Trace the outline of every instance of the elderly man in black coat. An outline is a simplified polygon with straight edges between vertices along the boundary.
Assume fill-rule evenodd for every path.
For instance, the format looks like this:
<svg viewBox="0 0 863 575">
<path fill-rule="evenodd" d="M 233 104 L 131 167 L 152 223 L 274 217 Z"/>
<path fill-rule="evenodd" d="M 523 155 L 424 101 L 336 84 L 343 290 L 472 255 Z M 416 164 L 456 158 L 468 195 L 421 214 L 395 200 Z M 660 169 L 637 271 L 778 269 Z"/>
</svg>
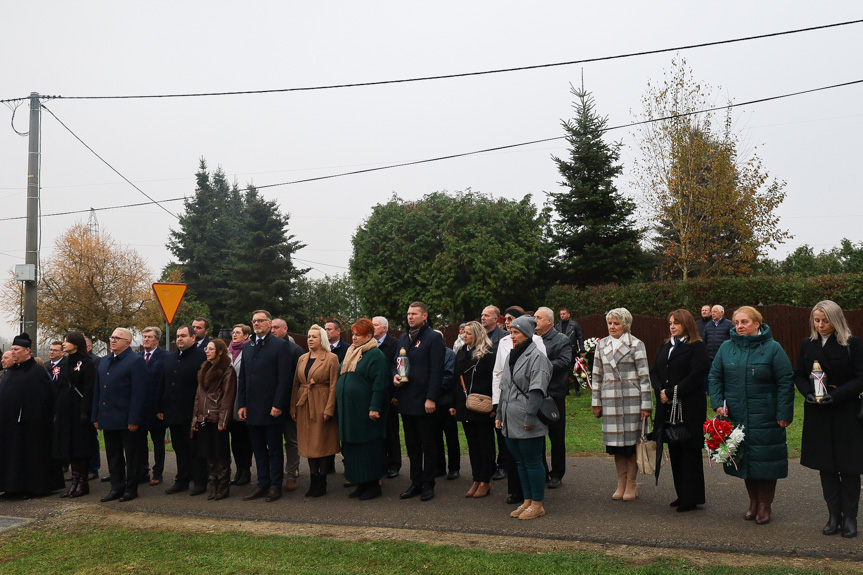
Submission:
<svg viewBox="0 0 863 575">
<path fill-rule="evenodd" d="M 147 449 L 145 433 L 139 431 L 147 393 L 146 365 L 143 358 L 132 351 L 130 347 L 132 338 L 131 332 L 124 328 L 116 328 L 110 338 L 110 354 L 101 359 L 97 368 L 97 383 L 93 395 L 92 421 L 96 428 L 103 431 L 106 455 L 110 474 L 111 490 L 101 501 L 105 502 L 114 500 L 129 501 L 137 497 L 140 476 L 141 450 Z"/>
<path fill-rule="evenodd" d="M 279 499 L 282 493 L 284 454 L 282 448 L 282 430 L 289 404 L 293 383 L 294 363 L 286 341 L 270 334 L 272 317 L 268 311 L 258 310 L 253 313 L 252 325 L 255 335 L 243 346 L 242 359 L 238 381 L 238 418 L 247 422 L 253 451 L 255 455 L 257 474 L 256 488 L 243 500 L 252 500 L 266 496 L 266 501 L 270 502 Z"/>
<path fill-rule="evenodd" d="M 400 337 L 398 347 L 405 350 L 410 366 L 408 381 L 402 381 L 398 373 L 394 375 L 393 384 L 397 387 L 399 410 L 402 416 L 406 447 L 410 463 L 411 486 L 399 496 L 404 500 L 421 494 L 421 501 L 428 501 L 434 497 L 435 474 L 437 465 L 436 422 L 435 412 L 440 394 L 444 370 L 445 346 L 442 338 L 427 325 L 427 308 L 423 302 L 414 302 L 408 307 L 407 320 L 409 330 Z"/>
<path fill-rule="evenodd" d="M 31 357 L 31 344 L 29 336 L 25 333 L 14 338 L 10 358 L 14 363 L 5 371 L 0 388 L 0 491 L 4 492 L 4 498 L 17 498 L 28 499 L 34 494 L 50 493 L 64 487 L 62 465 L 52 458 L 53 420 L 54 397 L 51 377 Z"/>
<path fill-rule="evenodd" d="M 387 426 L 385 443 L 387 466 L 387 477 L 392 479 L 399 475 L 402 463 L 401 445 L 399 431 L 399 412 L 395 389 L 391 384 L 389 392 L 389 402 L 386 422 Z M 398 351 L 398 340 L 387 333 L 389 326 L 387 318 L 380 316 L 374 316 L 372 320 L 374 331 L 374 336 L 378 343 L 378 347 L 387 359 L 388 365 L 393 365 Z"/>
<path fill-rule="evenodd" d="M 176 329 L 176 340 L 178 351 L 169 354 L 164 363 L 164 390 L 157 411 L 157 416 L 171 432 L 172 444 L 176 459 L 177 472 L 174 484 L 164 491 L 169 495 L 188 490 L 191 482 L 194 483 L 189 495 L 200 495 L 206 491 L 208 475 L 206 458 L 199 457 L 196 438 L 190 437 L 195 398 L 198 386 L 197 374 L 206 358 L 204 349 L 196 345 L 195 334 L 192 326 L 182 326 Z"/>
<path fill-rule="evenodd" d="M 569 392 L 569 375 L 571 371 L 573 352 L 570 338 L 554 328 L 554 313 L 549 307 L 539 307 L 534 315 L 536 323 L 536 334 L 541 336 L 546 349 L 546 354 L 552 365 L 552 373 L 547 390 L 547 394 L 554 399 L 560 414 L 560 419 L 548 426 L 548 434 L 551 445 L 551 467 L 549 473 L 549 488 L 559 488 L 566 470 L 565 419 L 565 399 Z"/>
</svg>

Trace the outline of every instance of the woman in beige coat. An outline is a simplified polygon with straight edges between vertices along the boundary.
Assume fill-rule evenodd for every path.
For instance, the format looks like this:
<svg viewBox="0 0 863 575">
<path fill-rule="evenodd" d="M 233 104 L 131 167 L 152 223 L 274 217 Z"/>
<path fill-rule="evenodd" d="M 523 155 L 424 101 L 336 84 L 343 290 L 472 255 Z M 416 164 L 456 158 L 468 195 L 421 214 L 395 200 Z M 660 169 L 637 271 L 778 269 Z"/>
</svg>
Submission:
<svg viewBox="0 0 863 575">
<path fill-rule="evenodd" d="M 298 455 L 308 458 L 311 480 L 309 490 L 305 493 L 305 497 L 318 497 L 326 494 L 326 473 L 327 457 L 339 452 L 339 439 L 337 421 L 335 417 L 336 401 L 336 385 L 338 378 L 339 361 L 337 356 L 328 349 L 326 332 L 317 324 L 311 327 L 308 334 L 308 342 L 309 352 L 299 358 L 296 368 L 291 399 L 290 415 L 297 424 Z"/>
</svg>

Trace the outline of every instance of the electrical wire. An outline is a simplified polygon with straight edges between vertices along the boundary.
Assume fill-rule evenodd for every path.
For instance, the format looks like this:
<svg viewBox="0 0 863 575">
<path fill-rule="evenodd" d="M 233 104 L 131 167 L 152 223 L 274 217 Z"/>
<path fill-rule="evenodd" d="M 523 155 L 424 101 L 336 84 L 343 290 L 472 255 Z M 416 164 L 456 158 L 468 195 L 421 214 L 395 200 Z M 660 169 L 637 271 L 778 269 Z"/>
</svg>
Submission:
<svg viewBox="0 0 863 575">
<path fill-rule="evenodd" d="M 576 60 L 470 72 L 387 80 L 337 84 L 305 87 L 272 89 L 211 92 L 141 95 L 78 96 L 44 95 L 39 97 L 46 99 L 87 100 L 180 98 L 243 95 L 253 95 L 338 89 L 377 86 L 470 77 L 517 72 L 606 61 L 723 45 L 821 30 L 863 23 L 862 19 L 810 27 L 687 45 Z M 28 98 L 11 98 L 0 101 L 2 103 L 26 100 Z"/>
<path fill-rule="evenodd" d="M 45 106 L 41 105 L 42 109 L 46 110 L 56 120 L 74 137 L 95 156 L 125 181 L 152 202 L 157 205 L 164 211 L 175 218 L 180 219 L 177 215 L 173 213 L 163 206 L 162 206 L 160 202 L 154 199 L 142 190 L 122 174 L 87 144 L 49 109 Z"/>
</svg>

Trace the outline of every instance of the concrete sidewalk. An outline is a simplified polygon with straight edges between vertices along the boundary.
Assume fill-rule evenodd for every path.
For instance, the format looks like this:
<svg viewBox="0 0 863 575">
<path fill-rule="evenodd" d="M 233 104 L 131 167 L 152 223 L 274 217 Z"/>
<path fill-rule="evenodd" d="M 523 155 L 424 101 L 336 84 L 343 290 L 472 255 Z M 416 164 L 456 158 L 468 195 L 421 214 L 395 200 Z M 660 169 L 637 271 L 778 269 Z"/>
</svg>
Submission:
<svg viewBox="0 0 863 575">
<path fill-rule="evenodd" d="M 761 526 L 742 518 L 749 501 L 742 480 L 730 477 L 717 467 L 711 468 L 704 461 L 708 503 L 700 510 L 680 514 L 667 505 L 674 497 L 669 467 L 655 487 L 653 477 L 641 476 L 638 499 L 632 502 L 612 501 L 611 494 L 617 485 L 613 461 L 609 456 L 571 457 L 562 488 L 546 491 L 546 516 L 533 521 L 519 521 L 507 517 L 513 506 L 506 504 L 506 481 L 493 482 L 491 495 L 482 499 L 467 499 L 462 496 L 471 484 L 469 461 L 462 457 L 462 477 L 452 482 L 439 477 L 434 501 L 421 502 L 418 497 L 403 502 L 398 496 L 409 484 L 406 459 L 400 477 L 384 481 L 383 497 L 366 502 L 346 498 L 349 490 L 342 487 L 341 463 L 337 462 L 338 473 L 330 476 L 327 496 L 315 499 L 302 497 L 308 486 L 308 472 L 302 466 L 299 489 L 272 503 L 241 500 L 253 487 L 233 488 L 229 499 L 209 502 L 204 496 L 191 497 L 186 493 L 165 495 L 175 473 L 173 455 L 168 453 L 164 483 L 156 488 L 141 484 L 138 499 L 125 503 L 113 502 L 102 504 L 113 509 L 163 514 L 167 523 L 182 521 L 182 516 L 416 529 L 617 544 L 624 544 L 674 549 L 850 560 L 863 561 L 863 537 L 848 539 L 820 534 L 827 517 L 817 472 L 802 467 L 797 460 L 791 460 L 789 478 L 779 481 L 771 523 Z M 66 505 L 97 502 L 109 490 L 108 483 L 91 483 L 91 495 L 70 501 L 55 495 L 27 501 L 0 501 L 0 515 L 40 519 L 62 512 Z"/>
</svg>

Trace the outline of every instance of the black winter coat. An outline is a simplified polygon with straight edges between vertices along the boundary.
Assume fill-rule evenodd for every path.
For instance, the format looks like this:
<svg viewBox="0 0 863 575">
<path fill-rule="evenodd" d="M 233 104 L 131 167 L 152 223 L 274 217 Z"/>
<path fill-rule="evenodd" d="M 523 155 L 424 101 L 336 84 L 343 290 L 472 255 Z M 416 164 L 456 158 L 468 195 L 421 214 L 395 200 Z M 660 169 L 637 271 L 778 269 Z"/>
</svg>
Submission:
<svg viewBox="0 0 863 575">
<path fill-rule="evenodd" d="M 712 321 L 708 322 L 704 327 L 701 333 L 703 339 L 706 345 L 708 358 L 712 361 L 715 357 L 719 349 L 724 342 L 730 339 L 730 333 L 733 328 L 733 323 L 724 317 L 720 322 L 718 326 Z"/>
<path fill-rule="evenodd" d="M 285 421 L 288 416 L 289 404 L 291 397 L 295 367 L 290 348 L 284 340 L 268 334 L 260 344 L 256 343 L 256 336 L 254 335 L 245 344 L 242 351 L 242 360 L 238 377 L 238 409 L 247 408 L 246 424 L 259 426 L 279 424 Z M 280 417 L 272 417 L 271 412 L 272 407 L 282 410 Z"/>
<path fill-rule="evenodd" d="M 96 383 L 96 367 L 88 355 L 76 352 L 60 365 L 60 370 L 54 410 L 54 425 L 53 458 L 66 462 L 74 459 L 90 458 L 95 452 L 97 432 L 91 421 L 93 394 Z"/>
<path fill-rule="evenodd" d="M 670 401 L 674 395 L 674 388 L 677 387 L 677 396 L 682 408 L 682 414 L 685 426 L 693 437 L 684 446 L 690 448 L 700 448 L 704 443 L 703 425 L 706 419 L 707 403 L 704 388 L 704 378 L 710 366 L 705 343 L 701 340 L 690 343 L 679 342 L 669 357 L 670 342 L 664 343 L 659 350 L 650 373 L 651 381 L 656 401 L 656 408 L 654 424 L 656 432 L 655 437 L 657 442 L 662 442 L 662 431 L 670 415 L 671 403 L 661 403 L 660 394 L 663 390 Z"/>
<path fill-rule="evenodd" d="M 863 424 L 856 418 L 860 405 L 859 393 L 863 392 L 863 339 L 852 335 L 847 347 L 840 345 L 833 333 L 823 347 L 821 335 L 818 340 L 804 339 L 798 357 L 794 377 L 796 387 L 804 396 L 815 391 L 809 377 L 815 359 L 819 362 L 825 374 L 825 383 L 833 402 L 827 405 L 805 403 L 802 442 L 801 465 L 822 471 L 863 474 Z"/>
<path fill-rule="evenodd" d="M 409 381 L 397 389 L 397 395 L 399 403 L 399 412 L 406 415 L 419 416 L 427 415 L 425 409 L 425 401 L 428 399 L 437 403 L 440 395 L 444 371 L 445 349 L 443 339 L 426 324 L 421 327 L 416 338 L 411 339 L 409 332 L 403 333 L 399 339 L 398 349 L 406 349 L 410 364 Z M 392 372 L 395 373 L 395 365 Z"/>
<path fill-rule="evenodd" d="M 165 360 L 164 390 L 158 411 L 164 414 L 164 424 L 168 426 L 181 425 L 190 426 L 194 409 L 194 405 L 198 384 L 197 374 L 206 359 L 205 351 L 198 346 L 194 346 L 181 352 L 170 353 Z"/>
<path fill-rule="evenodd" d="M 569 394 L 569 376 L 572 363 L 572 346 L 567 336 L 553 328 L 541 336 L 546 349 L 546 356 L 550 360 L 553 369 L 547 390 L 548 396 L 555 398 L 563 398 Z"/>
<path fill-rule="evenodd" d="M 474 393 L 492 396 L 492 379 L 495 360 L 495 355 L 491 349 L 478 360 L 473 358 L 473 350 L 468 350 L 467 346 L 463 346 L 456 355 L 455 380 L 452 395 L 452 405 L 456 410 L 456 418 L 460 421 L 480 421 L 493 423 L 494 419 L 488 414 L 477 413 L 466 409 L 465 405 L 466 399 L 465 390 L 469 393 Z M 461 386 L 463 377 L 465 388 Z"/>
</svg>

